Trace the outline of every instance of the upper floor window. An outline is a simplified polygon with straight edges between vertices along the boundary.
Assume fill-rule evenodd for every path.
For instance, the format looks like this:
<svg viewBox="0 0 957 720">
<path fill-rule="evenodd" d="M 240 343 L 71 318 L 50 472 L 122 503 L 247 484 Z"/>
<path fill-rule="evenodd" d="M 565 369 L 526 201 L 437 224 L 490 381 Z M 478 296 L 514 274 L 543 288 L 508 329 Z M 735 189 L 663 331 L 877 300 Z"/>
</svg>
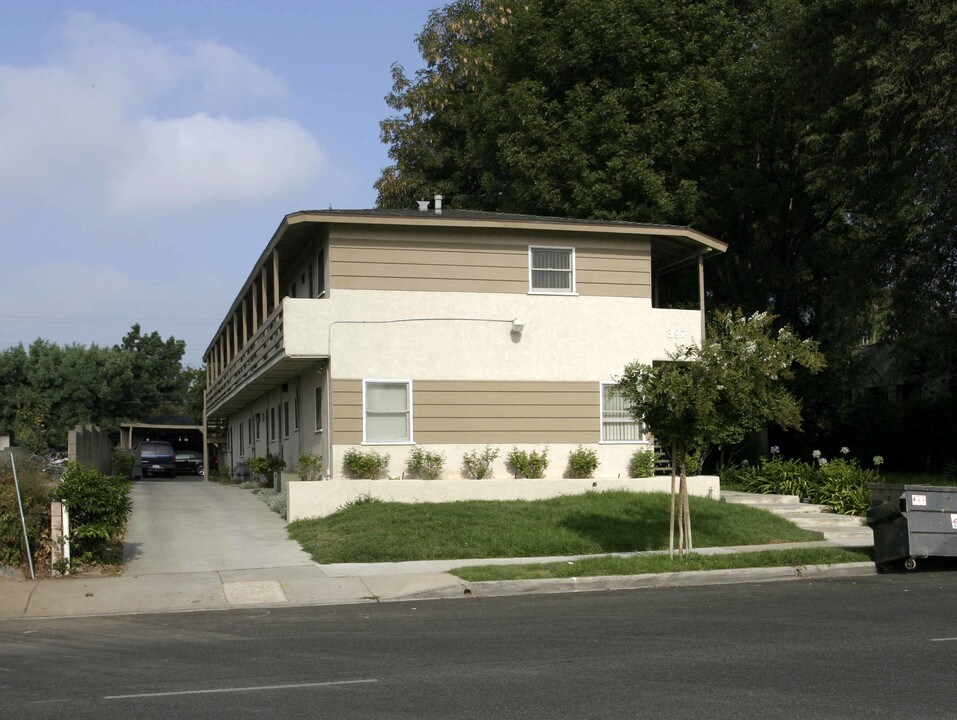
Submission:
<svg viewBox="0 0 957 720">
<path fill-rule="evenodd" d="M 575 290 L 575 252 L 573 248 L 549 247 L 529 247 L 530 292 L 537 293 L 573 294 Z"/>
<path fill-rule="evenodd" d="M 412 395 L 411 380 L 390 380 L 384 381 L 363 381 L 364 417 L 364 443 L 412 443 L 412 416 L 411 407 Z"/>
<path fill-rule="evenodd" d="M 601 442 L 619 442 L 624 443 L 645 441 L 644 430 L 642 423 L 634 419 L 625 398 L 614 383 L 601 383 Z"/>
</svg>

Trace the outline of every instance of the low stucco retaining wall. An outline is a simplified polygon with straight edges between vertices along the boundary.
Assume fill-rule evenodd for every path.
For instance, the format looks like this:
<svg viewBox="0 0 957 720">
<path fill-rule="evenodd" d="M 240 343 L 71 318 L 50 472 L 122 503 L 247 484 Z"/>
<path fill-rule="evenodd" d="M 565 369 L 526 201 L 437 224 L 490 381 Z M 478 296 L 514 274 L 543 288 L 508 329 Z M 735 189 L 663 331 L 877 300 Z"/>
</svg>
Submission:
<svg viewBox="0 0 957 720">
<path fill-rule="evenodd" d="M 439 480 L 396 479 L 374 480 L 336 479 L 315 482 L 289 481 L 284 484 L 288 494 L 287 517 L 289 521 L 312 517 L 323 517 L 333 513 L 344 505 L 366 495 L 385 501 L 409 503 L 440 502 L 471 500 L 535 500 L 590 491 L 623 490 L 638 492 L 670 492 L 671 482 L 670 476 L 657 476 L 652 478 L 566 479 L 500 479 L 478 480 L 471 479 Z M 720 499 L 719 476 L 696 476 L 688 478 L 689 494 Z"/>
</svg>

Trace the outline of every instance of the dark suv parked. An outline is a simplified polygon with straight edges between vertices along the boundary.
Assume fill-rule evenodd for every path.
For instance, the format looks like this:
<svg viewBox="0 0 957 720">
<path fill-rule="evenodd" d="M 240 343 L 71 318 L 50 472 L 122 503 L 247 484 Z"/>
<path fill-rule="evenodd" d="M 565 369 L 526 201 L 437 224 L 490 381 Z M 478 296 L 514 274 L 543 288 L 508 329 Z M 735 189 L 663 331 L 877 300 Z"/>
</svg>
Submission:
<svg viewBox="0 0 957 720">
<path fill-rule="evenodd" d="M 143 441 L 138 444 L 135 450 L 140 456 L 143 477 L 147 477 L 154 474 L 165 474 L 171 477 L 176 475 L 176 467 L 175 454 L 172 446 L 169 442 L 161 441 Z"/>
</svg>

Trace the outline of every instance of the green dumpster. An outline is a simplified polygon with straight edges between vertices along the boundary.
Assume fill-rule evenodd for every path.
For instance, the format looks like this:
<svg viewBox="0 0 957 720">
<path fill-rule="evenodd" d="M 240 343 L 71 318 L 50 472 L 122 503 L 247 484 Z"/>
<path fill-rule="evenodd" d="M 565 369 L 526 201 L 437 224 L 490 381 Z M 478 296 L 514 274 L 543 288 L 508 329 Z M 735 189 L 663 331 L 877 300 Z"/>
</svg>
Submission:
<svg viewBox="0 0 957 720">
<path fill-rule="evenodd" d="M 937 557 L 957 557 L 957 487 L 918 485 L 870 484 L 871 504 L 866 513 L 866 523 L 874 533 L 874 563 L 879 566 L 902 559 L 907 569 L 914 569 L 918 558 Z"/>
</svg>

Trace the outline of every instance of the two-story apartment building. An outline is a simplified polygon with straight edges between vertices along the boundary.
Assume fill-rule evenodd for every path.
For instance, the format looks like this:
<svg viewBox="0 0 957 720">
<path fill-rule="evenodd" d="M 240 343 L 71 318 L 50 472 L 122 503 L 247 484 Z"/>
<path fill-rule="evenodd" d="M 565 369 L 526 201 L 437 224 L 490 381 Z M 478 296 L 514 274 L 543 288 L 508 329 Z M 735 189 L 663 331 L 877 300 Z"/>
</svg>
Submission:
<svg viewBox="0 0 957 720">
<path fill-rule="evenodd" d="M 445 478 L 462 477 L 462 455 L 490 446 L 502 450 L 494 467 L 495 477 L 509 477 L 503 462 L 510 448 L 549 449 L 548 477 L 563 476 L 569 452 L 580 445 L 597 450 L 600 461 L 597 477 L 626 477 L 629 456 L 649 442 L 614 390 L 613 381 L 629 361 L 662 361 L 676 346 L 701 340 L 704 326 L 703 259 L 727 248 L 721 241 L 684 227 L 428 209 L 424 210 L 310 211 L 287 215 L 248 276 L 205 353 L 208 416 L 228 419 L 227 446 L 222 465 L 227 468 L 268 452 L 282 456 L 291 468 L 302 452 L 323 455 L 327 476 L 343 477 L 343 454 L 350 448 L 374 449 L 390 455 L 389 475 L 402 475 L 413 444 L 445 454 Z M 682 272 L 691 276 L 692 304 L 679 309 L 659 302 L 672 278 Z"/>
</svg>

